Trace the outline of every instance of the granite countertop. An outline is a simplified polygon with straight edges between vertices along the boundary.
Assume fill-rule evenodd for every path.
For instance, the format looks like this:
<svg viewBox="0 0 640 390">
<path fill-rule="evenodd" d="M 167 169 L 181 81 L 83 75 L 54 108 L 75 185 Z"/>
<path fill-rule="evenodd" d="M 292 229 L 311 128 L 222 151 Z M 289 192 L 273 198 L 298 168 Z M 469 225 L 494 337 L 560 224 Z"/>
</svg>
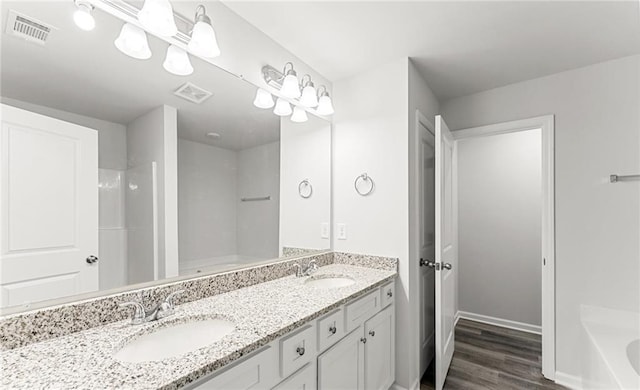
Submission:
<svg viewBox="0 0 640 390">
<path fill-rule="evenodd" d="M 349 300 L 356 298 L 395 278 L 397 272 L 340 264 L 334 264 L 319 268 L 315 275 L 347 275 L 355 279 L 354 285 L 330 289 L 315 288 L 303 285 L 306 277 L 299 278 L 291 276 L 243 288 L 178 306 L 175 315 L 162 320 L 132 326 L 129 321 L 122 321 L 11 350 L 1 352 L 2 388 L 17 389 L 111 389 L 115 388 L 138 389 L 176 389 L 226 365 L 284 335 L 307 322 L 321 316 Z M 207 318 L 220 318 L 232 321 L 236 327 L 235 331 L 215 343 L 186 354 L 156 362 L 128 363 L 117 361 L 112 356 L 128 341 L 140 335 L 178 323 Z"/>
</svg>

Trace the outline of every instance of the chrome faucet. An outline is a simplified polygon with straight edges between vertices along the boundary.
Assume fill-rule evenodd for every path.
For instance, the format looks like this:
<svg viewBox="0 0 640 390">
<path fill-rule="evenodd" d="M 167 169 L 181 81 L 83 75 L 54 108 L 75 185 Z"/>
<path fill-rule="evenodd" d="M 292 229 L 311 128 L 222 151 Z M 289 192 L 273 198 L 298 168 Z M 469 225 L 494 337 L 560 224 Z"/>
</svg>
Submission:
<svg viewBox="0 0 640 390">
<path fill-rule="evenodd" d="M 184 293 L 184 290 L 178 290 L 168 295 L 162 302 L 158 304 L 151 310 L 147 312 L 142 304 L 134 301 L 121 303 L 118 307 L 134 306 L 134 311 L 130 322 L 135 325 L 142 324 L 147 322 L 154 321 L 171 316 L 175 313 L 175 306 L 173 300 L 177 295 Z"/>
<path fill-rule="evenodd" d="M 318 270 L 318 264 L 317 266 L 316 260 L 313 259 L 305 266 L 298 263 L 294 264 L 293 265 L 292 267 L 296 268 L 296 277 L 310 276 L 313 273 Z"/>
</svg>

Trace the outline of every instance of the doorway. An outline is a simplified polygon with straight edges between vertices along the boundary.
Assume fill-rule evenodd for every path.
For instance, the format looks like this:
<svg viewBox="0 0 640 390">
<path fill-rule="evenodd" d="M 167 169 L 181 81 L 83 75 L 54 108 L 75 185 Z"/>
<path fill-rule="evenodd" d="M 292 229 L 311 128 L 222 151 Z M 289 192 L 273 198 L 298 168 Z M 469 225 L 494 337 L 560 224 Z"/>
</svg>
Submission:
<svg viewBox="0 0 640 390">
<path fill-rule="evenodd" d="M 479 145 L 493 137 L 502 135 L 512 140 L 529 136 L 529 142 L 537 136 L 539 148 L 528 155 L 533 157 L 529 165 L 537 163 L 537 198 L 538 206 L 532 217 L 534 222 L 535 257 L 529 267 L 540 272 L 530 273 L 535 279 L 531 284 L 539 287 L 532 300 L 538 302 L 538 327 L 520 330 L 539 332 L 542 336 L 542 373 L 546 379 L 555 380 L 555 289 L 554 280 L 555 258 L 554 231 L 554 171 L 553 167 L 554 143 L 554 117 L 552 115 L 461 130 L 452 132 L 454 141 L 453 152 L 453 212 L 454 242 L 458 246 L 459 235 L 465 234 L 466 224 L 457 231 L 461 219 L 469 219 L 464 207 L 477 208 L 481 206 L 472 202 L 474 194 L 461 194 L 460 191 L 474 191 L 469 185 L 459 189 L 460 180 L 468 181 L 470 177 L 477 181 L 480 188 L 496 189 L 495 185 L 483 183 L 482 173 L 478 172 L 476 176 L 467 176 L 471 172 L 459 172 L 458 164 L 471 162 L 460 161 L 459 151 L 479 141 Z M 433 256 L 433 248 L 429 248 L 429 235 L 432 231 L 429 211 L 434 201 L 422 192 L 429 190 L 426 184 L 431 181 L 427 153 L 422 152 L 429 143 L 429 134 L 434 134 L 433 128 L 429 129 L 429 121 L 417 111 L 416 116 L 416 137 L 419 153 L 415 154 L 418 161 L 416 194 L 421 204 L 419 208 L 419 239 L 413 244 L 420 256 Z M 420 267 L 419 275 L 420 337 L 420 373 L 422 374 L 431 360 L 433 348 L 427 341 L 432 330 L 430 318 L 438 323 L 437 304 L 433 299 L 431 282 L 434 278 L 425 267 Z M 473 317 L 460 308 L 459 291 L 464 290 L 464 276 L 460 276 L 456 289 L 449 298 L 455 301 L 456 322 L 461 317 Z M 471 231 L 482 232 L 488 229 L 482 216 L 472 216 L 473 223 Z M 503 327 L 517 327 L 519 321 L 506 321 L 496 324 Z M 512 177 L 518 178 L 518 167 L 510 166 Z M 476 317 L 471 320 L 489 322 L 486 318 Z M 502 175 L 497 171 L 494 178 L 498 183 Z M 436 117 L 436 121 L 447 127 L 441 117 Z M 516 283 L 516 292 L 522 289 Z M 471 252 L 474 257 L 478 248 Z M 531 193 L 525 192 L 531 200 Z M 436 139 L 435 148 L 439 145 Z"/>
</svg>

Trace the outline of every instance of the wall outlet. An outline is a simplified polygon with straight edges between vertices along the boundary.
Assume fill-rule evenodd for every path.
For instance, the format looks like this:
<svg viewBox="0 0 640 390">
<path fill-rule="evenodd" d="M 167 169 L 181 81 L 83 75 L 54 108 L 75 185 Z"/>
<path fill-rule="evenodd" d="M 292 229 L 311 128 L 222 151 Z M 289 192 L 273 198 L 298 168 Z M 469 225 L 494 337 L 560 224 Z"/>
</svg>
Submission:
<svg viewBox="0 0 640 390">
<path fill-rule="evenodd" d="M 342 240 L 346 240 L 347 238 L 347 225 L 343 223 L 339 223 L 338 225 L 337 223 L 337 239 Z"/>
<path fill-rule="evenodd" d="M 322 240 L 323 239 L 328 239 L 330 238 L 330 234 L 329 223 L 321 223 L 320 231 Z"/>
</svg>

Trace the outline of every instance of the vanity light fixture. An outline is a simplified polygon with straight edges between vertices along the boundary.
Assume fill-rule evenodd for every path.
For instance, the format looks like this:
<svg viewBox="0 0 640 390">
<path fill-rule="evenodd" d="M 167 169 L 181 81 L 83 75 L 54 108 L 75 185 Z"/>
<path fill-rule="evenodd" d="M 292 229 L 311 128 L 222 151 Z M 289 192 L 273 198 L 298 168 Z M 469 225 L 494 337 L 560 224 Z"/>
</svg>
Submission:
<svg viewBox="0 0 640 390">
<path fill-rule="evenodd" d="M 275 115 L 282 116 L 287 116 L 292 114 L 292 109 L 290 104 L 285 100 L 281 98 L 278 98 L 276 102 L 275 107 L 273 111 Z"/>
<path fill-rule="evenodd" d="M 219 56 L 221 53 L 217 41 L 215 32 L 213 28 L 211 20 L 209 16 L 207 16 L 205 7 L 202 4 L 197 6 L 195 16 L 195 24 L 193 28 L 188 46 L 189 51 L 193 54 L 207 58 L 213 58 Z"/>
<path fill-rule="evenodd" d="M 130 23 L 125 23 L 122 28 L 118 37 L 114 42 L 115 46 L 123 53 L 133 58 L 140 59 L 149 59 L 152 54 L 149 47 L 146 34 L 142 29 Z"/>
<path fill-rule="evenodd" d="M 300 105 L 311 108 L 318 106 L 318 99 L 316 90 L 314 84 L 311 80 L 311 78 L 308 74 L 302 77 L 302 93 L 300 99 Z M 305 77 L 308 77 L 308 79 L 305 83 Z"/>
<path fill-rule="evenodd" d="M 173 9 L 169 0 L 145 0 L 142 8 L 137 15 L 139 21 L 145 29 L 152 33 L 162 36 L 168 37 L 176 35 L 178 31 L 174 18 Z"/>
<path fill-rule="evenodd" d="M 186 51 L 174 45 L 170 45 L 167 50 L 166 58 L 163 64 L 164 69 L 173 74 L 181 76 L 184 76 L 192 74 L 194 70 L 190 62 L 188 54 Z"/>
<path fill-rule="evenodd" d="M 299 98 L 301 95 L 299 84 L 296 71 L 295 71 L 291 62 L 287 62 L 284 67 L 283 72 L 285 76 L 280 89 L 281 94 L 285 97 L 295 99 Z M 287 66 L 290 66 L 290 68 L 287 72 Z"/>
<path fill-rule="evenodd" d="M 308 119 L 306 111 L 302 108 L 295 106 L 293 109 L 293 113 L 290 118 L 292 122 L 299 123 L 306 122 Z"/>
<path fill-rule="evenodd" d="M 95 27 L 95 20 L 92 13 L 94 6 L 86 1 L 82 0 L 76 0 L 75 3 L 77 8 L 73 16 L 74 21 L 77 26 L 81 29 L 85 31 L 92 31 Z"/>
<path fill-rule="evenodd" d="M 326 116 L 331 115 L 335 112 L 332 103 L 332 101 L 327 91 L 325 86 L 321 86 L 319 89 L 319 102 L 317 107 L 316 112 L 320 115 Z"/>
<path fill-rule="evenodd" d="M 273 96 L 267 91 L 261 88 L 258 88 L 253 104 L 258 108 L 267 109 L 274 107 L 274 103 Z"/>
</svg>

